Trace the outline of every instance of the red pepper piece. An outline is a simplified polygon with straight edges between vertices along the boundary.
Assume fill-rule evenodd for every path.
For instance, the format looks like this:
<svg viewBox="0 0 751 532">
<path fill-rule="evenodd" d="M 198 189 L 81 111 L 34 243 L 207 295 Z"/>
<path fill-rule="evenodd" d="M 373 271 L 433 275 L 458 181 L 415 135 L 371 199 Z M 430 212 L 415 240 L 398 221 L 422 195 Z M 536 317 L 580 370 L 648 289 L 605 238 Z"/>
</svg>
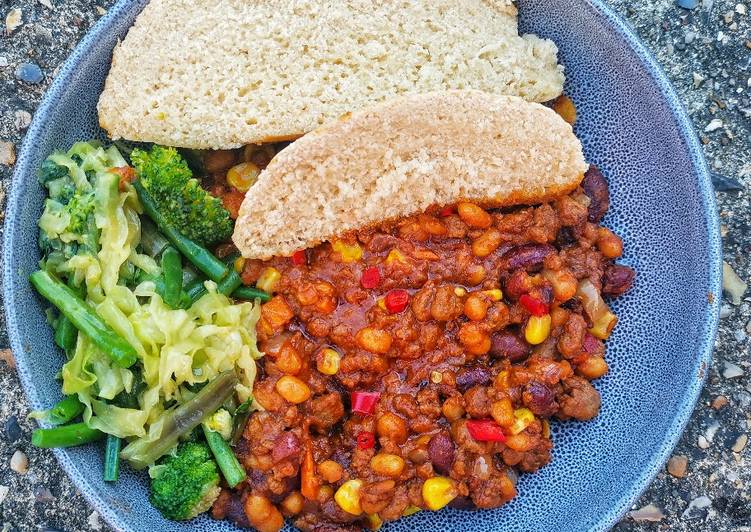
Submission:
<svg viewBox="0 0 751 532">
<path fill-rule="evenodd" d="M 368 289 L 372 289 L 378 287 L 380 283 L 381 279 L 381 275 L 379 269 L 376 267 L 367 267 L 363 272 L 360 281 L 362 287 Z"/>
<path fill-rule="evenodd" d="M 483 420 L 467 420 L 466 425 L 469 433 L 475 440 L 479 441 L 506 442 L 506 437 L 500 425 L 491 419 L 485 419 Z"/>
<path fill-rule="evenodd" d="M 449 207 L 445 207 L 439 211 L 439 216 L 443 217 L 447 217 L 453 215 L 456 209 L 452 206 L 447 206 Z"/>
<path fill-rule="evenodd" d="M 357 448 L 365 450 L 375 447 L 375 436 L 372 432 L 362 431 L 357 436 Z"/>
<path fill-rule="evenodd" d="M 394 314 L 401 312 L 406 308 L 409 302 L 409 293 L 405 290 L 397 289 L 389 292 L 385 297 L 385 306 L 389 313 Z"/>
<path fill-rule="evenodd" d="M 379 392 L 356 392 L 351 392 L 351 407 L 353 412 L 355 412 L 366 415 L 372 414 L 375 410 L 375 406 L 381 396 Z"/>
<path fill-rule="evenodd" d="M 538 299 L 527 294 L 523 294 L 519 299 L 520 304 L 531 314 L 537 317 L 541 317 L 549 313 L 549 309 L 547 305 L 542 301 Z"/>
<path fill-rule="evenodd" d="M 306 264 L 307 261 L 306 252 L 305 250 L 299 250 L 295 252 L 294 253 L 291 258 L 293 264 L 298 265 L 302 265 Z"/>
</svg>

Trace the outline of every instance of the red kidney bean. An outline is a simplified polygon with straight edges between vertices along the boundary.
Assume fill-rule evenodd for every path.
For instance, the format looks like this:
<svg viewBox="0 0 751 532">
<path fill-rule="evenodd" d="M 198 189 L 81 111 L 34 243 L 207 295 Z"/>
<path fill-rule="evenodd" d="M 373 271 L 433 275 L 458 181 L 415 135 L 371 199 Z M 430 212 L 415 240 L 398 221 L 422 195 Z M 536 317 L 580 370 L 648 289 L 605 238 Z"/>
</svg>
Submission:
<svg viewBox="0 0 751 532">
<path fill-rule="evenodd" d="M 544 260 L 547 256 L 556 251 L 553 246 L 546 244 L 524 244 L 526 245 L 517 246 L 506 252 L 503 256 L 507 263 L 509 269 L 524 268 L 528 270 L 540 268 Z"/>
<path fill-rule="evenodd" d="M 277 463 L 300 452 L 300 443 L 298 438 L 293 432 L 285 432 L 276 438 L 272 452 L 272 459 L 274 463 Z"/>
<path fill-rule="evenodd" d="M 621 295 L 630 289 L 633 283 L 635 272 L 632 268 L 623 265 L 611 264 L 605 271 L 603 278 L 602 295 L 609 296 L 617 296 Z"/>
<path fill-rule="evenodd" d="M 522 398 L 523 402 L 535 415 L 542 416 L 549 416 L 555 413 L 558 409 L 558 405 L 555 400 L 555 394 L 549 387 L 539 382 L 534 381 L 526 385 Z"/>
<path fill-rule="evenodd" d="M 245 513 L 244 508 L 239 496 L 232 493 L 226 507 L 226 519 L 233 523 L 238 527 L 243 528 L 250 528 L 250 523 Z"/>
<path fill-rule="evenodd" d="M 432 437 L 428 445 L 428 454 L 431 462 L 435 470 L 444 474 L 448 474 L 453 464 L 455 457 L 455 449 L 454 442 L 448 434 L 440 432 Z"/>
<path fill-rule="evenodd" d="M 472 387 L 478 385 L 487 385 L 491 380 L 489 369 L 478 366 L 469 368 L 463 369 L 456 377 L 456 382 L 457 388 L 463 392 Z"/>
<path fill-rule="evenodd" d="M 458 496 L 451 501 L 448 506 L 455 509 L 473 511 L 478 509 L 473 502 L 471 498 L 463 496 Z"/>
<path fill-rule="evenodd" d="M 588 218 L 590 222 L 597 223 L 603 218 L 609 207 L 609 193 L 607 181 L 601 172 L 594 165 L 590 165 L 590 167 L 587 171 L 582 182 L 582 187 L 585 193 L 590 199 L 590 204 L 588 208 Z"/>
<path fill-rule="evenodd" d="M 510 331 L 506 330 L 494 333 L 491 337 L 491 344 L 490 355 L 497 358 L 508 358 L 511 362 L 516 363 L 520 362 L 527 358 L 529 354 L 529 350 L 530 346 L 516 334 Z"/>
</svg>

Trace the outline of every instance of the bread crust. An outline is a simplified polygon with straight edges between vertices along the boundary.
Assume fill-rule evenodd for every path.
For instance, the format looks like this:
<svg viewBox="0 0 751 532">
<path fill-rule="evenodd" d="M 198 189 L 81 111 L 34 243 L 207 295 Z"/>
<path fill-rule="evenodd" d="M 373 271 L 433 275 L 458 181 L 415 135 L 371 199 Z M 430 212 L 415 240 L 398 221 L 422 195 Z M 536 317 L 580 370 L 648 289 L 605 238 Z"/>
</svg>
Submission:
<svg viewBox="0 0 751 532">
<path fill-rule="evenodd" d="M 549 108 L 514 97 L 494 95 L 477 91 L 448 91 L 402 97 L 350 114 L 323 126 L 292 143 L 274 158 L 245 196 L 232 238 L 244 257 L 265 259 L 279 255 L 286 256 L 351 231 L 422 212 L 433 205 L 448 205 L 464 199 L 492 207 L 539 203 L 554 199 L 575 189 L 587 168 L 579 142 L 569 125 Z"/>
</svg>

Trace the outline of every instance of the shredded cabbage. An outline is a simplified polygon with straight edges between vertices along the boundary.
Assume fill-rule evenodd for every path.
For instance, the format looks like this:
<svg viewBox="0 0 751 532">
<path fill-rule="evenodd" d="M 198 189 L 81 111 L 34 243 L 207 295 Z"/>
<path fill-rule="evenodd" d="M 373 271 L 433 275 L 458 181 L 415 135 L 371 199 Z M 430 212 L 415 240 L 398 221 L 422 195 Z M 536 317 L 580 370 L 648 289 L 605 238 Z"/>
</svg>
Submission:
<svg viewBox="0 0 751 532">
<path fill-rule="evenodd" d="M 260 305 L 247 302 L 237 304 L 217 291 L 215 282 L 206 281 L 207 292 L 190 309 L 172 309 L 163 302 L 151 280 L 132 287 L 123 279 L 123 272 L 139 269 L 152 276 L 160 275 L 161 269 L 153 258 L 140 252 L 141 225 L 140 220 L 141 207 L 134 189 L 128 184 L 120 191 L 119 176 L 108 169 L 128 164 L 114 147 L 105 149 L 92 143 L 77 143 L 66 153 L 54 153 L 49 159 L 56 164 L 65 167 L 77 190 L 94 194 L 93 216 L 98 234 L 97 249 L 77 253 L 63 262 L 55 263 L 55 272 L 71 277 L 76 285 L 85 284 L 87 299 L 101 318 L 136 349 L 140 364 L 136 369 L 119 368 L 83 334 L 79 334 L 73 357 L 62 367 L 63 393 L 77 395 L 85 407 L 84 420 L 89 426 L 123 438 L 158 438 L 161 433 L 160 416 L 170 403 L 186 401 L 193 393 L 188 387 L 208 382 L 223 371 L 233 369 L 238 373 L 237 397 L 242 403 L 250 398 L 256 374 L 255 360 L 262 356 L 256 346 L 255 327 L 260 315 Z M 49 198 L 39 227 L 50 238 L 65 240 L 70 218 L 59 203 Z M 137 403 L 124 406 L 116 399 L 137 389 Z"/>
</svg>

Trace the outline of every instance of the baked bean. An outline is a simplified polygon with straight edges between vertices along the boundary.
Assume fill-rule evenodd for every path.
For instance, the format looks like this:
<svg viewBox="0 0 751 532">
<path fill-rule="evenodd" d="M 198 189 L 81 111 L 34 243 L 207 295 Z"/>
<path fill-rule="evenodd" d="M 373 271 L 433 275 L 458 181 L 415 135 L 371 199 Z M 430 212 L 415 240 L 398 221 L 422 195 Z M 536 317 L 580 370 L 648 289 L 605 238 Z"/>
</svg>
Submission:
<svg viewBox="0 0 751 532">
<path fill-rule="evenodd" d="M 576 373 L 589 380 L 593 380 L 601 377 L 607 373 L 609 368 L 607 362 L 602 357 L 596 356 L 590 356 L 576 366 Z"/>
<path fill-rule="evenodd" d="M 306 383 L 296 377 L 288 375 L 285 375 L 276 382 L 275 388 L 277 392 L 281 396 L 286 400 L 294 404 L 298 404 L 307 400 L 311 394 L 310 389 Z"/>
<path fill-rule="evenodd" d="M 457 420 L 464 416 L 465 411 L 463 403 L 463 398 L 460 396 L 451 396 L 442 404 L 442 413 L 450 423 Z"/>
<path fill-rule="evenodd" d="M 389 412 L 379 417 L 376 424 L 376 431 L 379 436 L 388 438 L 398 444 L 404 443 L 407 438 L 407 425 L 404 419 L 397 415 Z"/>
<path fill-rule="evenodd" d="M 442 236 L 447 234 L 448 230 L 440 220 L 433 216 L 423 214 L 418 216 L 418 222 L 423 231 L 434 236 Z"/>
<path fill-rule="evenodd" d="M 466 275 L 466 284 L 469 286 L 476 286 L 483 282 L 486 278 L 487 274 L 486 270 L 480 265 L 473 265 L 468 268 Z"/>
<path fill-rule="evenodd" d="M 284 524 L 284 520 L 282 515 L 276 507 L 265 497 L 251 494 L 246 500 L 244 504 L 244 510 L 250 524 L 260 532 L 275 532 L 280 531 Z"/>
<path fill-rule="evenodd" d="M 447 285 L 442 285 L 436 289 L 430 310 L 432 318 L 437 321 L 448 321 L 457 317 L 461 312 L 461 304 L 455 292 L 454 287 Z"/>
<path fill-rule="evenodd" d="M 535 443 L 534 438 L 525 432 L 521 432 L 518 434 L 513 434 L 506 437 L 505 445 L 510 448 L 518 452 L 526 452 L 533 448 Z"/>
<path fill-rule="evenodd" d="M 490 302 L 484 295 L 477 293 L 473 293 L 468 296 L 464 303 L 464 313 L 470 320 L 477 321 L 481 321 L 486 317 Z"/>
<path fill-rule="evenodd" d="M 393 341 L 391 336 L 387 331 L 371 327 L 366 327 L 357 332 L 355 338 L 358 346 L 368 351 L 375 353 L 384 354 L 388 352 L 391 347 Z"/>
<path fill-rule="evenodd" d="M 370 464 L 372 471 L 378 475 L 396 478 L 400 476 L 404 470 L 405 466 L 405 461 L 399 455 L 384 453 L 377 454 L 371 459 Z"/>
<path fill-rule="evenodd" d="M 332 460 L 325 460 L 318 465 L 318 472 L 325 481 L 332 484 L 338 482 L 342 478 L 344 471 L 340 464 Z"/>
<path fill-rule="evenodd" d="M 486 257 L 495 251 L 501 243 L 502 235 L 496 228 L 490 228 L 472 242 L 472 250 L 474 255 L 482 258 Z"/>
<path fill-rule="evenodd" d="M 457 206 L 458 215 L 464 223 L 471 227 L 485 229 L 492 225 L 492 216 L 480 207 L 475 204 L 467 202 L 460 202 Z"/>
<path fill-rule="evenodd" d="M 543 277 L 550 283 L 553 290 L 553 294 L 556 300 L 560 302 L 569 301 L 576 293 L 578 282 L 571 272 L 567 270 L 549 270 L 545 269 L 542 273 Z"/>
<path fill-rule="evenodd" d="M 512 426 L 515 420 L 514 415 L 514 408 L 512 402 L 507 396 L 491 404 L 491 415 L 498 424 L 504 427 Z"/>
<path fill-rule="evenodd" d="M 623 246 L 621 238 L 605 227 L 600 227 L 598 230 L 598 235 L 597 246 L 600 252 L 608 259 L 614 259 L 620 257 L 623 252 Z"/>
<path fill-rule="evenodd" d="M 283 514 L 287 516 L 292 516 L 298 514 L 302 511 L 304 502 L 304 498 L 299 491 L 292 491 L 288 496 L 284 498 L 280 505 L 282 510 Z"/>
</svg>

